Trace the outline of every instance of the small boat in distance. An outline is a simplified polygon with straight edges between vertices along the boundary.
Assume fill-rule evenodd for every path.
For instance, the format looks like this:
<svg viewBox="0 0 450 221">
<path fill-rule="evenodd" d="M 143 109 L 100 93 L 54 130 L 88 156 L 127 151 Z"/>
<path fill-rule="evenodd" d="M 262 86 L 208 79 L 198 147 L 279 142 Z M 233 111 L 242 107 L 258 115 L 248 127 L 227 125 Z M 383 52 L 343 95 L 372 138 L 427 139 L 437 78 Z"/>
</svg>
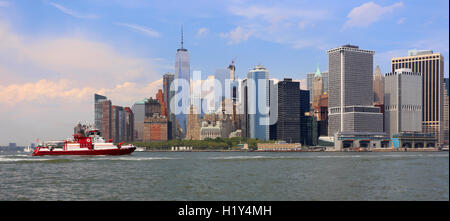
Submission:
<svg viewBox="0 0 450 221">
<path fill-rule="evenodd" d="M 111 141 L 105 142 L 98 129 L 92 128 L 92 129 L 84 127 L 78 124 L 76 131 L 78 131 L 73 135 L 73 139 L 63 140 L 65 141 L 48 142 L 43 144 L 36 147 L 32 154 L 33 156 L 54 155 L 120 155 L 131 154 L 136 148 L 133 144 L 122 145 L 125 143 L 119 143 L 118 145 L 114 145 Z"/>
<path fill-rule="evenodd" d="M 28 147 L 24 148 L 24 152 L 32 152 L 32 148 L 30 146 L 26 146 Z"/>
<path fill-rule="evenodd" d="M 136 150 L 134 151 L 141 152 L 145 151 L 145 148 L 143 147 L 136 147 Z"/>
</svg>

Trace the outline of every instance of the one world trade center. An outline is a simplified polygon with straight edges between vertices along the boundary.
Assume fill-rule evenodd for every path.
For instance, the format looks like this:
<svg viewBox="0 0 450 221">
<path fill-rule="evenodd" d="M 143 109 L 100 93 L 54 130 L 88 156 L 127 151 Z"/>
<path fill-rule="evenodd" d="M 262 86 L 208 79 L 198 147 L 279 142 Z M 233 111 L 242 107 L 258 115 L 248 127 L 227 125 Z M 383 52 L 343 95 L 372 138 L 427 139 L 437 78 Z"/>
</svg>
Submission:
<svg viewBox="0 0 450 221">
<path fill-rule="evenodd" d="M 183 139 L 186 133 L 187 123 L 187 113 L 189 105 L 190 89 L 190 58 L 188 50 L 184 48 L 183 43 L 183 27 L 181 27 L 181 48 L 177 49 L 175 60 L 175 80 L 177 99 L 175 99 L 176 103 L 175 102 L 176 108 L 175 106 L 176 121 L 174 126 L 178 129 L 175 136 L 179 139 Z"/>
</svg>

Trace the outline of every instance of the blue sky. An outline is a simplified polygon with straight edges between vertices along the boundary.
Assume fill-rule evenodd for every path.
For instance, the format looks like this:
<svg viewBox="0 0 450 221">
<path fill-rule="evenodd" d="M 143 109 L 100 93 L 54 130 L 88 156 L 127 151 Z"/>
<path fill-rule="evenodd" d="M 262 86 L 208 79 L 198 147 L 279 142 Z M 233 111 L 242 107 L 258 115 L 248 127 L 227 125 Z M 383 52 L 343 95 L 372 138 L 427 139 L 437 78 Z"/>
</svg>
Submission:
<svg viewBox="0 0 450 221">
<path fill-rule="evenodd" d="M 55 137 L 70 134 L 75 120 L 93 121 L 93 92 L 103 93 L 119 105 L 131 106 L 136 100 L 154 95 L 154 90 L 159 86 L 158 79 L 166 72 L 173 72 L 176 49 L 180 47 L 180 26 L 184 26 L 185 46 L 191 55 L 191 70 L 201 70 L 204 75 L 212 75 L 215 69 L 225 68 L 235 57 L 238 77 L 243 78 L 254 65 L 262 64 L 269 69 L 271 78 L 289 77 L 302 80 L 320 64 L 321 70 L 328 70 L 327 49 L 350 43 L 376 52 L 374 65 L 380 65 L 383 73 L 389 72 L 390 58 L 407 55 L 409 49 L 429 49 L 443 54 L 445 59 L 445 76 L 448 77 L 449 37 L 449 4 L 447 0 L 417 1 L 298 1 L 249 1 L 245 0 L 213 1 L 202 0 L 198 1 L 88 0 L 0 0 L 0 78 L 0 104 L 5 105 L 0 123 L 10 122 L 12 130 L 0 136 L 0 145 L 6 144 L 12 136 L 30 126 L 21 138 L 27 144 L 37 137 L 47 136 L 40 132 L 43 123 L 30 124 L 31 119 L 40 119 L 44 122 L 55 121 L 59 123 L 45 126 L 46 130 L 55 131 Z M 66 108 L 74 104 L 78 107 L 87 106 L 87 108 Z"/>
<path fill-rule="evenodd" d="M 266 65 L 271 72 L 271 76 L 277 78 L 288 76 L 303 78 L 305 73 L 313 72 L 318 62 L 325 71 L 328 59 L 324 50 L 347 43 L 358 44 L 361 48 L 375 50 L 377 54 L 375 64 L 382 65 L 382 72 L 387 72 L 391 56 L 383 55 L 405 55 L 410 48 L 429 49 L 443 53 L 448 59 L 448 1 L 378 1 L 374 2 L 358 1 L 178 1 L 110 1 L 106 0 L 50 1 L 22 1 L 10 1 L 8 8 L 2 10 L 2 19 L 12 25 L 17 32 L 26 35 L 68 35 L 77 33 L 94 40 L 108 43 L 119 51 L 141 57 L 161 59 L 161 66 L 156 70 L 173 72 L 172 68 L 175 51 L 179 47 L 180 27 L 183 23 L 185 32 L 185 47 L 190 50 L 192 69 L 198 69 L 211 74 L 215 68 L 226 67 L 235 56 L 238 69 L 238 76 L 242 76 L 256 64 Z M 358 21 L 350 25 L 350 11 L 367 4 L 367 10 L 353 19 Z M 153 31 L 155 35 L 143 32 L 144 29 Z M 228 35 L 235 30 L 235 36 Z M 372 15 L 363 14 L 372 11 Z"/>
</svg>

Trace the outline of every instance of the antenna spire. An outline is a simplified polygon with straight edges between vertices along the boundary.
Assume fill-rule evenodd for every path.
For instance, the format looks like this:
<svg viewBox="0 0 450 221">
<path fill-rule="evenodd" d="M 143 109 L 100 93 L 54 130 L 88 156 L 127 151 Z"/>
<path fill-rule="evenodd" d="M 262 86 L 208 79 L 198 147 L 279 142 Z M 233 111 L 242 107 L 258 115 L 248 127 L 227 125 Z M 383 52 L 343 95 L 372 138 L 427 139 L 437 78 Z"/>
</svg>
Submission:
<svg viewBox="0 0 450 221">
<path fill-rule="evenodd" d="M 181 49 L 183 49 L 183 25 L 181 25 Z"/>
</svg>

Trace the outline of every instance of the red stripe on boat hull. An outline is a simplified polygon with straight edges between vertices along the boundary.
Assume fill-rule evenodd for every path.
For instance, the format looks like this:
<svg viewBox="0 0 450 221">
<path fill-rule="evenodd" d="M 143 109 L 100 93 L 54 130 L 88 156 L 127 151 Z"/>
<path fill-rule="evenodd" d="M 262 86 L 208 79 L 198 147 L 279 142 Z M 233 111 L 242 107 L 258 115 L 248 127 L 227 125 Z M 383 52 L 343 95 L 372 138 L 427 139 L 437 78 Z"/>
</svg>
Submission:
<svg viewBox="0 0 450 221">
<path fill-rule="evenodd" d="M 134 147 L 130 148 L 111 149 L 103 150 L 91 150 L 71 151 L 37 151 L 33 152 L 33 156 L 54 155 L 123 155 L 130 154 L 137 148 Z"/>
</svg>

